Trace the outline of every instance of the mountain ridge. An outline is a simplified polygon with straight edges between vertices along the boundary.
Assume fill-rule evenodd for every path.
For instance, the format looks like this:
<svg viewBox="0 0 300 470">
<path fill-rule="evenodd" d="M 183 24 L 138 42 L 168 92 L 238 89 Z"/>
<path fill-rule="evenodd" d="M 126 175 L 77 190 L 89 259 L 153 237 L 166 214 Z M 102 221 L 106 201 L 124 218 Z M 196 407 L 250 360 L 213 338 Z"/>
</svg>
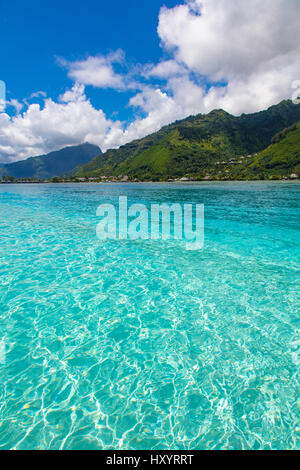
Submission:
<svg viewBox="0 0 300 470">
<path fill-rule="evenodd" d="M 101 149 L 97 146 L 86 142 L 83 144 L 65 147 L 59 150 L 42 155 L 28 158 L 27 159 L 0 166 L 0 176 L 8 176 L 16 178 L 26 178 L 47 179 L 58 176 L 66 175 L 77 171 L 79 167 L 87 163 L 93 158 L 101 153 Z"/>
<path fill-rule="evenodd" d="M 197 179 L 202 179 L 210 176 L 227 178 L 232 172 L 232 160 L 247 157 L 263 151 L 271 145 L 273 137 L 279 132 L 300 121 L 300 105 L 296 105 L 288 100 L 272 106 L 266 110 L 251 114 L 243 114 L 237 117 L 230 114 L 223 110 L 214 110 L 205 115 L 201 114 L 191 116 L 163 127 L 158 131 L 141 139 L 137 139 L 116 149 L 112 149 L 96 157 L 87 164 L 81 167 L 76 174 L 77 177 L 103 177 L 128 175 L 129 180 L 165 180 L 174 178 L 189 177 Z M 219 169 L 220 162 L 229 166 Z M 251 168 L 248 167 L 250 178 Z M 257 177 L 257 172 L 252 175 Z"/>
</svg>

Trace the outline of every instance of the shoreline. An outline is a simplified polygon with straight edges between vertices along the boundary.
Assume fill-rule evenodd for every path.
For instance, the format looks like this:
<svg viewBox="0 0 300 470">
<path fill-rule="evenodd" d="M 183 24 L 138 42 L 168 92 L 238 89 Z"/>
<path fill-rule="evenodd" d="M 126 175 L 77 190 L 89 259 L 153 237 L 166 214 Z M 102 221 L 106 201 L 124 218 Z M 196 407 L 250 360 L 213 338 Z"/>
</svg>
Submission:
<svg viewBox="0 0 300 470">
<path fill-rule="evenodd" d="M 0 182 L 0 185 L 31 185 L 35 184 L 38 185 L 42 184 L 47 185 L 74 185 L 72 184 L 81 185 L 97 185 L 120 184 L 124 185 L 133 184 L 166 184 L 170 185 L 177 184 L 183 185 L 200 184 L 223 183 L 299 183 L 300 179 L 298 177 L 297 179 L 259 180 L 214 180 L 206 181 L 208 180 L 188 181 L 125 181 L 127 182 L 121 181 L 91 182 L 88 181 L 84 182 L 82 181 L 78 182 L 72 181 L 63 182 L 38 181 L 26 182 Z"/>
</svg>

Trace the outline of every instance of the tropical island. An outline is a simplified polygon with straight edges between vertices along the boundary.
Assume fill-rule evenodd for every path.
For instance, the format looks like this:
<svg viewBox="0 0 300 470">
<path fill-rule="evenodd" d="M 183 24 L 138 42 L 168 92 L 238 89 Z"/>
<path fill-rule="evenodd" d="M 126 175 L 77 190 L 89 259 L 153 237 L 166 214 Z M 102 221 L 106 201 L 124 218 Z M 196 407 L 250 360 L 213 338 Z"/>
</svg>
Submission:
<svg viewBox="0 0 300 470">
<path fill-rule="evenodd" d="M 2 166 L 0 170 L 1 183 L 35 183 L 44 182 L 57 183 L 61 182 L 74 183 L 136 182 L 151 181 L 155 182 L 176 181 L 276 180 L 295 180 L 300 178 L 300 105 L 287 100 L 264 111 L 236 117 L 222 110 L 215 110 L 206 115 L 199 114 L 171 124 L 150 135 L 127 144 L 117 149 L 111 149 L 102 154 L 99 147 L 86 143 L 76 147 L 69 147 L 42 157 L 32 157 L 24 161 Z"/>
</svg>

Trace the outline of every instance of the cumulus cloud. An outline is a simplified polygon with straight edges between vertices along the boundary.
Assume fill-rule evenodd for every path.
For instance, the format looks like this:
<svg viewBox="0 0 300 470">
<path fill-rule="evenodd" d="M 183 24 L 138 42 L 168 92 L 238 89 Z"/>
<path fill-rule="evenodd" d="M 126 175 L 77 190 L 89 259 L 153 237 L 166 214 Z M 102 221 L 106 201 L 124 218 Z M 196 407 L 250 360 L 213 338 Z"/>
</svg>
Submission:
<svg viewBox="0 0 300 470">
<path fill-rule="evenodd" d="M 30 104 L 25 112 L 11 118 L 7 113 L 0 113 L 0 153 L 3 162 L 7 163 L 25 159 L 30 156 L 35 156 L 59 149 L 65 146 L 79 144 L 83 142 L 88 142 L 98 145 L 104 151 L 110 148 L 114 148 L 159 129 L 163 125 L 175 116 L 181 117 L 181 112 L 174 100 L 160 90 L 155 90 L 149 87 L 132 98 L 130 105 L 141 109 L 146 113 L 146 117 L 137 119 L 128 126 L 119 121 L 113 121 L 107 118 L 102 110 L 96 110 L 86 97 L 84 85 L 76 83 L 72 88 L 60 96 L 57 103 L 49 98 L 44 100 L 44 106 L 37 104 Z"/>
<path fill-rule="evenodd" d="M 113 127 L 118 129 L 121 123 L 108 120 L 102 110 L 96 110 L 85 96 L 83 85 L 75 84 L 72 90 L 68 91 L 56 102 L 51 99 L 45 99 L 43 108 L 38 104 L 31 104 L 25 112 L 11 118 L 5 113 L 0 113 L 0 154 L 2 154 L 2 161 L 10 162 L 45 153 L 70 145 L 79 144 L 86 141 L 96 144 L 105 149 L 107 136 Z"/>
<path fill-rule="evenodd" d="M 105 56 L 105 55 L 91 56 L 84 60 L 79 61 L 69 62 L 61 58 L 58 60 L 59 64 L 68 70 L 68 76 L 74 81 L 86 85 L 91 85 L 100 88 L 110 88 L 119 90 L 123 90 L 131 86 L 131 83 L 124 74 L 119 74 L 115 72 L 113 64 L 120 64 L 124 63 L 125 57 L 124 52 L 120 49 Z"/>
<path fill-rule="evenodd" d="M 245 3 L 225 0 L 193 0 L 172 9 L 162 8 L 160 15 L 158 32 L 165 47 L 175 50 L 175 57 L 187 65 L 191 69 L 208 76 L 215 81 L 234 78 L 238 75 L 244 76 L 252 73 L 254 67 L 265 68 L 271 66 L 274 60 L 280 57 L 285 60 L 298 57 L 300 35 L 299 22 L 300 16 L 298 0 L 249 0 Z"/>
<path fill-rule="evenodd" d="M 184 64 L 191 72 L 205 76 L 212 84 L 212 88 L 199 106 L 199 109 L 206 109 L 213 106 L 218 107 L 225 106 L 229 112 L 239 113 L 262 109 L 282 99 L 290 97 L 291 82 L 300 75 L 300 65 L 299 61 L 300 51 L 300 12 L 298 0 L 249 0 L 245 2 L 222 0 L 189 0 L 184 4 L 171 9 L 163 8 L 160 13 L 158 31 L 163 47 L 173 54 L 176 61 Z M 226 86 L 220 88 L 219 82 L 225 82 Z"/>
<path fill-rule="evenodd" d="M 149 77 L 155 77 L 165 79 L 167 79 L 173 76 L 178 76 L 188 74 L 188 70 L 185 67 L 174 60 L 168 60 L 160 62 L 156 65 L 146 66 L 144 76 Z"/>
<path fill-rule="evenodd" d="M 4 83 L 1 79 L 0 82 L 0 112 L 1 112 L 5 109 L 6 99 L 6 90 L 5 81 Z"/>
<path fill-rule="evenodd" d="M 141 108 L 146 115 L 146 117 L 136 120 L 128 126 L 124 133 L 126 137 L 138 138 L 154 132 L 167 123 L 181 117 L 181 109 L 172 97 L 158 88 L 154 89 L 146 86 L 143 91 L 139 93 L 130 100 L 130 105 L 136 107 Z"/>
<path fill-rule="evenodd" d="M 13 118 L 0 111 L 0 155 L 3 161 L 13 161 L 86 141 L 97 144 L 104 150 L 116 147 L 157 130 L 164 125 L 192 114 L 208 112 L 215 108 L 222 108 L 236 115 L 261 110 L 292 96 L 292 83 L 300 77 L 300 17 L 299 0 L 249 0 L 245 1 L 227 0 L 186 0 L 184 4 L 170 8 L 162 7 L 159 16 L 158 33 L 163 51 L 163 59 L 156 64 L 127 64 L 122 50 L 73 62 L 60 59 L 59 64 L 66 68 L 68 76 L 74 83 L 73 87 L 61 95 L 57 102 L 40 92 L 32 94 L 30 98 L 38 98 L 44 104 L 33 104 L 24 100 L 26 111 L 17 100 L 10 99 L 10 105 L 14 106 L 17 112 Z M 115 89 L 116 93 L 131 90 L 132 96 L 128 105 L 138 111 L 133 121 L 127 124 L 107 119 L 103 111 L 95 109 L 86 96 L 86 86 Z"/>
</svg>

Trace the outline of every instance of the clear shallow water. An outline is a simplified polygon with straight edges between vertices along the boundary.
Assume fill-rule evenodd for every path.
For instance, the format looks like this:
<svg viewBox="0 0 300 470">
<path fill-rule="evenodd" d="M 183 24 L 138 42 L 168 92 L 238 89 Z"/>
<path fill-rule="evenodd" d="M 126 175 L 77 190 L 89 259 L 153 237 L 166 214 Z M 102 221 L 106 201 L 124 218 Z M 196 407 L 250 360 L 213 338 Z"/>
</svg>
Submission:
<svg viewBox="0 0 300 470">
<path fill-rule="evenodd" d="M 299 269 L 300 183 L 211 183 L 182 185 L 155 184 L 59 185 L 0 185 L 0 329 L 2 344 L 0 362 L 0 449 L 291 449 L 299 447 L 300 428 L 299 419 Z M 203 250 L 188 252 L 181 241 L 99 241 L 95 234 L 97 206 L 104 202 L 116 203 L 119 195 L 127 195 L 129 202 L 192 202 L 205 204 L 205 246 Z"/>
</svg>

